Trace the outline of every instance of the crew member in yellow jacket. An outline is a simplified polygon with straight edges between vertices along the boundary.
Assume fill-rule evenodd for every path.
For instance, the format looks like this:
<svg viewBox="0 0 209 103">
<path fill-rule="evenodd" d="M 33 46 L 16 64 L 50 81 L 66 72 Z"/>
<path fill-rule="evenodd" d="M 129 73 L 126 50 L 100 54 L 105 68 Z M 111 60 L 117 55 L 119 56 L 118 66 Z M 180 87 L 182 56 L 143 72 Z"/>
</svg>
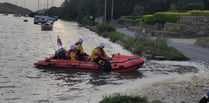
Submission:
<svg viewBox="0 0 209 103">
<path fill-rule="evenodd" d="M 84 60 L 84 56 L 88 56 L 89 55 L 85 53 L 82 45 L 83 41 L 83 39 L 79 38 L 81 39 L 77 39 L 79 40 L 74 44 L 78 47 L 76 48 L 77 50 L 77 55 L 79 60 Z"/>
<path fill-rule="evenodd" d="M 66 57 L 72 61 L 76 61 L 78 57 L 77 58 L 77 54 L 76 45 L 71 45 L 70 49 L 66 52 Z"/>
<path fill-rule="evenodd" d="M 92 61 L 96 62 L 96 63 L 105 67 L 104 71 L 107 72 L 111 72 L 112 66 L 111 68 L 111 63 L 108 61 L 109 57 L 106 53 L 103 48 L 105 47 L 105 44 L 104 43 L 100 43 L 100 45 L 92 50 L 91 55 L 90 57 Z"/>
</svg>

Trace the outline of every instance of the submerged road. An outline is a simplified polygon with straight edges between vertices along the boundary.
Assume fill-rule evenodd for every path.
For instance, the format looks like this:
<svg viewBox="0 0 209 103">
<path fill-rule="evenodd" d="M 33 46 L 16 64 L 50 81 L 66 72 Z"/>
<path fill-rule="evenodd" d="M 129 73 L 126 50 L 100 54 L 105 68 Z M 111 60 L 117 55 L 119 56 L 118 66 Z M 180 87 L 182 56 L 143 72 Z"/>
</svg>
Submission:
<svg viewBox="0 0 209 103">
<path fill-rule="evenodd" d="M 180 51 L 186 56 L 192 60 L 199 60 L 204 61 L 209 63 L 209 48 L 204 48 L 193 44 L 197 41 L 194 39 L 169 39 L 167 43 L 168 43 L 169 46 L 173 46 L 174 47 Z M 126 29 L 128 28 L 116 28 L 117 32 L 123 33 L 124 34 L 128 36 L 136 37 L 135 32 L 133 32 Z"/>
<path fill-rule="evenodd" d="M 172 46 L 179 50 L 180 51 L 186 56 L 192 60 L 200 60 L 205 61 L 209 63 L 209 50 L 208 48 L 204 48 L 196 45 L 194 45 L 195 41 L 195 39 L 169 39 L 168 41 L 168 45 Z"/>
</svg>

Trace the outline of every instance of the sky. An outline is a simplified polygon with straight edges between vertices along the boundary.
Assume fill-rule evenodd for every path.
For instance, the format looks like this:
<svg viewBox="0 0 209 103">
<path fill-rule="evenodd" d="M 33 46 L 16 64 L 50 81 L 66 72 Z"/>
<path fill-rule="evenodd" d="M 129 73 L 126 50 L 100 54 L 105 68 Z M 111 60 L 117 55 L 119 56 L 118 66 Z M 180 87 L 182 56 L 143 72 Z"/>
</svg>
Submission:
<svg viewBox="0 0 209 103">
<path fill-rule="evenodd" d="M 40 9 L 47 8 L 47 0 L 0 0 L 0 3 L 8 2 L 9 3 L 15 4 L 19 6 L 27 8 L 33 11 L 39 10 L 38 9 L 38 1 L 41 1 L 39 3 L 39 7 Z M 53 6 L 60 7 L 60 5 L 65 1 L 63 0 L 48 0 L 48 7 L 51 7 L 53 4 Z"/>
</svg>

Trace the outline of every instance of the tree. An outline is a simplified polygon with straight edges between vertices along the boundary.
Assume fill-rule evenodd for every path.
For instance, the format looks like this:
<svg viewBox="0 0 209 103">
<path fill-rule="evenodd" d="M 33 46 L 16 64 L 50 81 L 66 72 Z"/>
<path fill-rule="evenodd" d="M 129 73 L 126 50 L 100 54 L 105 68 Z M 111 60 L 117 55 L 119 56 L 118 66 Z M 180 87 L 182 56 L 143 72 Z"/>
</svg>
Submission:
<svg viewBox="0 0 209 103">
<path fill-rule="evenodd" d="M 177 10 L 181 10 L 200 9 L 209 9 L 209 0 L 114 0 L 114 19 L 116 19 L 122 16 L 133 15 L 140 15 L 153 13 L 161 11 Z M 80 20 L 87 15 L 93 16 L 94 17 L 103 16 L 104 14 L 104 0 L 65 0 L 60 8 L 57 8 L 60 10 L 55 10 L 59 16 L 60 18 L 70 20 Z M 106 8 L 107 14 L 107 20 L 110 20 L 111 18 L 112 0 L 107 0 L 107 10 Z"/>
<path fill-rule="evenodd" d="M 134 8 L 134 13 L 132 13 L 136 16 L 140 16 L 144 14 L 144 7 L 139 5 L 135 5 Z"/>
<path fill-rule="evenodd" d="M 209 10 L 209 0 L 204 0 L 205 9 Z"/>
</svg>

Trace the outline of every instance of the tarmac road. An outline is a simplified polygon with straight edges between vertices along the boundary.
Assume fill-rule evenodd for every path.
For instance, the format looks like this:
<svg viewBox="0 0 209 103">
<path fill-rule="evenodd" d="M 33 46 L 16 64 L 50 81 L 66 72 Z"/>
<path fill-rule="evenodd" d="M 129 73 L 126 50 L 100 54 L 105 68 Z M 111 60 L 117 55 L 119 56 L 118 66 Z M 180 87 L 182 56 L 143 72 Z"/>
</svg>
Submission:
<svg viewBox="0 0 209 103">
<path fill-rule="evenodd" d="M 204 48 L 193 44 L 197 41 L 194 39 L 169 39 L 167 43 L 168 43 L 169 46 L 173 46 L 174 47 L 180 51 L 186 56 L 192 60 L 199 60 L 204 61 L 209 63 L 209 48 Z M 117 32 L 120 32 L 124 34 L 129 36 L 136 37 L 135 32 L 133 32 L 126 29 L 128 28 L 116 28 Z"/>
<path fill-rule="evenodd" d="M 205 61 L 209 63 L 209 48 L 205 48 L 195 45 L 194 44 L 196 40 L 194 39 L 169 39 L 168 41 L 168 45 L 171 46 L 172 46 L 179 50 L 180 51 L 186 56 L 192 60 L 198 60 Z"/>
</svg>

